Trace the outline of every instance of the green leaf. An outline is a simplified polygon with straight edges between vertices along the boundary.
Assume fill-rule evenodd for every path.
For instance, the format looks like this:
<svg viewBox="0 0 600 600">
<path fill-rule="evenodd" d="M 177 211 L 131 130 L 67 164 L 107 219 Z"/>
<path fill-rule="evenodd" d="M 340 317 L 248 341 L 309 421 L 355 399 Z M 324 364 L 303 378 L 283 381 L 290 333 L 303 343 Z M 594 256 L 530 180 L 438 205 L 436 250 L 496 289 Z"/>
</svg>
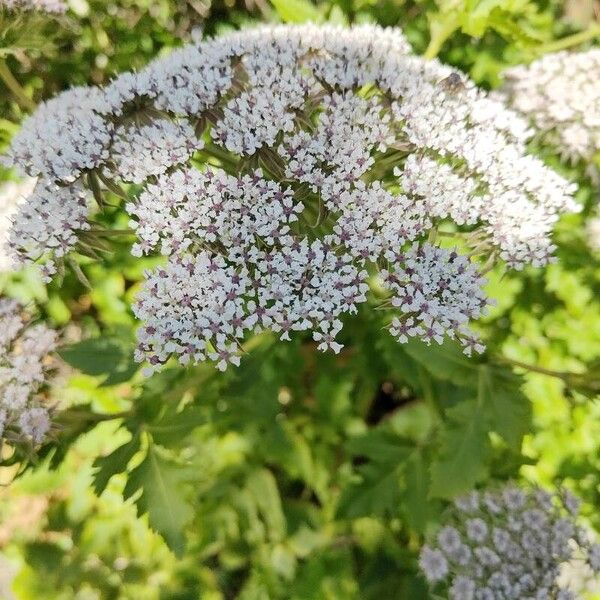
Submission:
<svg viewBox="0 0 600 600">
<path fill-rule="evenodd" d="M 140 435 L 136 433 L 130 441 L 118 447 L 110 454 L 106 456 L 96 458 L 92 466 L 96 468 L 93 477 L 93 485 L 96 495 L 102 494 L 112 476 L 125 471 L 130 461 L 140 448 Z"/>
<path fill-rule="evenodd" d="M 406 353 L 425 368 L 436 379 L 448 380 L 456 385 L 463 386 L 468 385 L 472 382 L 477 364 L 467 358 L 458 343 L 446 340 L 442 345 L 433 344 L 429 346 L 418 340 L 412 340 L 403 346 Z"/>
<path fill-rule="evenodd" d="M 440 433 L 440 451 L 431 468 L 431 479 L 430 496 L 434 498 L 451 498 L 470 489 L 485 476 L 487 470 L 486 463 L 490 453 L 490 443 L 488 431 L 488 420 L 481 402 L 474 400 L 461 402 L 447 411 L 449 419 Z"/>
<path fill-rule="evenodd" d="M 128 340 L 121 337 L 103 335 L 102 337 L 89 339 L 61 349 L 59 353 L 63 360 L 76 369 L 87 375 L 96 376 L 105 376 L 102 385 L 107 386 L 114 385 L 128 381 L 134 375 L 138 368 L 133 358 L 133 344 Z"/>
<path fill-rule="evenodd" d="M 205 411 L 195 406 L 189 406 L 178 412 L 173 408 L 169 407 L 170 409 L 161 414 L 155 421 L 147 426 L 147 430 L 151 433 L 154 440 L 158 444 L 170 447 L 179 441 L 183 441 L 195 428 L 206 423 L 207 419 Z"/>
<path fill-rule="evenodd" d="M 401 495 L 401 490 L 400 486 L 405 462 L 410 456 L 414 448 L 403 440 L 382 428 L 377 428 L 362 436 L 350 440 L 348 447 L 351 454 L 363 458 L 370 458 L 371 462 L 357 469 L 361 480 L 345 488 L 340 499 L 337 512 L 339 516 L 350 518 L 397 513 Z"/>
<path fill-rule="evenodd" d="M 521 378 L 504 368 L 487 365 L 479 365 L 479 395 L 485 411 L 490 428 L 501 436 L 512 449 L 520 451 L 523 436 L 530 431 L 532 415 L 530 400 L 520 391 Z"/>
<path fill-rule="evenodd" d="M 338 505 L 337 516 L 344 518 L 356 518 L 364 516 L 382 516 L 397 513 L 401 497 L 400 487 L 403 465 L 399 464 L 394 465 L 383 463 L 374 463 L 362 467 L 360 471 L 362 479 L 360 483 L 351 485 L 343 491 Z"/>
<path fill-rule="evenodd" d="M 249 477 L 247 481 L 247 488 L 250 492 L 259 509 L 263 519 L 267 525 L 270 539 L 275 542 L 280 541 L 285 537 L 286 529 L 286 521 L 282 510 L 281 499 L 275 478 L 271 472 L 266 469 L 261 469 L 253 472 Z"/>
<path fill-rule="evenodd" d="M 142 463 L 132 470 L 124 490 L 125 500 L 140 492 L 135 501 L 139 515 L 147 513 L 150 527 L 162 536 L 171 550 L 177 555 L 181 557 L 185 548 L 184 528 L 193 516 L 194 512 L 182 489 L 182 484 L 190 479 L 189 468 L 176 462 L 162 453 L 155 445 L 150 445 L 146 456 Z"/>
<path fill-rule="evenodd" d="M 309 0 L 270 0 L 282 21 L 286 23 L 301 23 L 309 21 L 315 21 L 317 22 L 322 20 L 322 14 Z"/>
<path fill-rule="evenodd" d="M 350 439 L 347 444 L 347 449 L 352 455 L 369 458 L 377 462 L 394 463 L 405 458 L 407 451 L 411 448 L 404 439 L 393 433 L 380 428 L 369 431 L 364 435 L 355 437 Z"/>
<path fill-rule="evenodd" d="M 430 480 L 429 464 L 425 459 L 421 449 L 416 449 L 405 463 L 404 472 L 404 488 L 402 493 L 401 504 L 402 510 L 410 527 L 419 533 L 424 533 L 428 523 L 435 518 L 440 509 L 440 503 L 429 498 Z"/>
</svg>

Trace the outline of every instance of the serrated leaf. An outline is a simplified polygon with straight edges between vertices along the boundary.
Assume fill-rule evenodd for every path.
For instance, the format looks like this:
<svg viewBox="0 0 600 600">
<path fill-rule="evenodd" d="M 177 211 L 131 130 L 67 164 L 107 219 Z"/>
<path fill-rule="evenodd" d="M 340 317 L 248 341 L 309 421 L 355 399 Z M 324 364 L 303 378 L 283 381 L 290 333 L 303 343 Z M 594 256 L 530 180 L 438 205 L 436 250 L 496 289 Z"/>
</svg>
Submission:
<svg viewBox="0 0 600 600">
<path fill-rule="evenodd" d="M 150 527 L 164 538 L 168 546 L 176 555 L 181 556 L 185 548 L 184 528 L 193 516 L 194 512 L 183 491 L 182 484 L 190 479 L 189 469 L 166 456 L 153 445 L 149 445 L 146 457 L 136 468 L 132 470 L 124 490 L 124 498 L 128 499 L 137 494 L 135 501 L 139 516 L 147 513 Z"/>
<path fill-rule="evenodd" d="M 451 341 L 446 341 L 441 345 L 433 344 L 429 346 L 418 340 L 412 340 L 403 346 L 406 353 L 425 368 L 434 378 L 450 381 L 456 385 L 463 386 L 472 384 L 477 364 L 469 360 L 464 354 L 459 344 Z"/>
<path fill-rule="evenodd" d="M 501 367 L 495 367 L 487 365 L 479 365 L 479 392 L 480 400 L 483 405 L 490 428 L 501 436 L 511 448 L 519 452 L 523 436 L 530 430 L 532 414 L 530 400 L 520 391 L 521 379 L 510 371 Z"/>
<path fill-rule="evenodd" d="M 146 427 L 156 443 L 169 447 L 178 441 L 184 440 L 195 428 L 207 422 L 206 413 L 198 407 L 190 406 L 178 412 L 173 409 L 165 411 L 157 420 Z"/>
<path fill-rule="evenodd" d="M 356 518 L 364 516 L 380 516 L 397 513 L 401 496 L 400 486 L 403 466 L 402 464 L 391 465 L 387 463 L 374 463 L 362 467 L 360 471 L 362 479 L 360 483 L 348 486 L 343 492 L 338 505 L 337 516 L 344 518 Z"/>
<path fill-rule="evenodd" d="M 431 498 L 451 498 L 470 489 L 485 476 L 487 469 L 486 463 L 490 452 L 490 444 L 487 419 L 482 405 L 476 400 L 469 400 L 460 403 L 447 411 L 449 419 L 440 433 L 440 449 L 437 457 L 432 464 L 430 494 Z"/>
<path fill-rule="evenodd" d="M 94 460 L 93 467 L 96 468 L 93 477 L 93 485 L 95 493 L 99 496 L 106 488 L 110 479 L 114 475 L 124 472 L 133 457 L 140 448 L 140 439 L 139 434 L 135 434 L 130 441 L 120 446 L 107 456 L 99 457 Z"/>
<path fill-rule="evenodd" d="M 382 428 L 377 428 L 364 435 L 350 440 L 347 446 L 350 453 L 356 456 L 372 459 L 369 464 L 362 466 L 358 469 L 362 481 L 350 485 L 344 490 L 340 499 L 337 512 L 342 517 L 354 518 L 362 516 L 383 515 L 397 512 L 400 499 L 400 485 L 405 462 L 414 450 L 413 446 L 407 444 L 405 440 Z"/>
<path fill-rule="evenodd" d="M 404 488 L 402 494 L 401 504 L 402 510 L 410 527 L 419 533 L 424 533 L 428 522 L 434 519 L 440 507 L 438 502 L 429 498 L 430 482 L 429 465 L 422 454 L 422 450 L 416 449 L 404 465 Z"/>
<path fill-rule="evenodd" d="M 65 362 L 85 374 L 93 376 L 106 376 L 102 382 L 103 386 L 114 385 L 128 381 L 134 375 L 138 368 L 133 358 L 133 344 L 119 337 L 109 337 L 105 336 L 98 338 L 92 338 L 61 349 L 59 354 Z"/>
<path fill-rule="evenodd" d="M 269 536 L 272 541 L 280 541 L 285 537 L 286 529 L 286 522 L 282 508 L 281 499 L 275 478 L 271 472 L 266 469 L 261 469 L 253 472 L 249 477 L 247 481 L 247 488 L 252 495 L 268 528 Z"/>
</svg>

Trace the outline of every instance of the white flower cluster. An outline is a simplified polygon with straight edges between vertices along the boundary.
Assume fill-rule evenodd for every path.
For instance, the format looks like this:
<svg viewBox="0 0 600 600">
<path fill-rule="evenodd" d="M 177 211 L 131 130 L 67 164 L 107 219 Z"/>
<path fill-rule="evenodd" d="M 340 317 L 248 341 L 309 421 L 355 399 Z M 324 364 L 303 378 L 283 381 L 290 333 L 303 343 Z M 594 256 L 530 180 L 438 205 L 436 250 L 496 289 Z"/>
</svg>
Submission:
<svg viewBox="0 0 600 600">
<path fill-rule="evenodd" d="M 445 336 L 453 337 L 458 334 L 465 345 L 465 351 L 470 354 L 472 350 L 479 352 L 483 351 L 483 347 L 467 326 L 470 319 L 478 319 L 484 312 L 488 302 L 482 290 L 485 280 L 480 277 L 475 266 L 464 255 L 425 243 L 421 245 L 415 244 L 407 252 L 396 254 L 391 262 L 394 270 L 382 272 L 385 283 L 393 293 L 391 303 L 402 311 L 403 317 L 394 317 L 390 331 L 401 343 L 405 343 L 410 336 L 419 336 L 427 342 L 433 340 L 441 344 Z"/>
<path fill-rule="evenodd" d="M 139 195 L 126 206 L 138 239 L 132 248 L 135 256 L 157 251 L 168 257 L 168 265 L 150 273 L 134 310 L 142 322 L 138 355 L 157 367 L 174 355 L 184 362 L 214 358 L 221 367 L 238 360 L 240 343 L 248 331 L 267 328 L 287 339 L 290 331 L 311 331 L 320 348 L 338 351 L 342 317 L 367 300 L 368 285 L 376 281 L 389 291 L 389 329 L 401 342 L 412 336 L 439 343 L 446 335 L 458 339 L 468 352 L 484 348 L 467 325 L 485 311 L 484 283 L 475 262 L 453 249 L 457 241 L 433 245 L 439 223 L 446 220 L 466 229 L 457 233 L 461 249 L 486 259 L 501 259 L 514 268 L 544 264 L 552 258 L 551 228 L 561 212 L 576 210 L 574 187 L 525 151 L 530 132 L 526 122 L 448 67 L 413 55 L 400 31 L 367 25 L 351 28 L 305 25 L 265 27 L 238 32 L 189 46 L 157 60 L 141 72 L 121 75 L 106 88 L 76 88 L 41 106 L 15 137 L 6 160 L 9 165 L 58 184 L 65 195 L 57 204 L 76 206 L 67 226 L 73 236 L 82 229 L 83 205 L 76 202 L 82 187 L 92 187 L 95 195 L 124 182 L 143 185 Z M 37 250 L 46 245 L 55 258 L 73 245 L 75 239 L 64 230 L 64 244 L 40 234 Z M 26 243 L 34 236 L 30 230 L 21 245 L 15 233 L 13 248 L 28 260 L 34 256 Z"/>
<path fill-rule="evenodd" d="M 600 544 L 589 541 L 587 533 L 577 524 L 579 501 L 567 491 L 551 494 L 539 488 L 523 489 L 510 483 L 496 490 L 472 493 L 457 500 L 433 543 L 423 547 L 419 561 L 420 568 L 428 581 L 436 590 L 445 591 L 451 600 L 574 600 L 575 596 L 567 589 L 561 589 L 558 582 L 563 566 L 574 561 L 585 561 L 593 573 L 600 573 Z"/>
<path fill-rule="evenodd" d="M 36 11 L 59 14 L 65 13 L 69 7 L 64 0 L 0 0 L 0 8 L 5 8 L 11 10 L 19 10 Z"/>
<path fill-rule="evenodd" d="M 116 138 L 111 148 L 111 158 L 114 163 L 113 170 L 124 182 L 144 183 L 150 176 L 163 174 L 169 167 L 186 162 L 195 151 L 203 147 L 202 141 L 197 139 L 193 129 L 188 122 L 176 122 L 166 119 L 161 119 L 142 126 L 129 125 L 116 132 Z"/>
<path fill-rule="evenodd" d="M 29 325 L 21 307 L 16 301 L 0 297 L 0 439 L 14 441 L 23 436 L 35 445 L 41 443 L 50 429 L 50 413 L 44 405 L 44 388 L 53 369 L 52 353 L 56 347 L 57 333 L 42 324 Z"/>
<path fill-rule="evenodd" d="M 56 272 L 56 261 L 65 256 L 77 243 L 77 232 L 89 229 L 87 195 L 85 189 L 78 184 L 62 187 L 40 180 L 25 201 L 21 203 L 12 217 L 12 223 L 6 244 L 9 250 L 9 256 L 17 263 L 26 264 L 30 262 L 43 261 L 41 272 L 45 281 L 49 281 L 51 276 Z"/>
<path fill-rule="evenodd" d="M 592 49 L 584 52 L 575 53 L 564 51 L 547 55 L 526 66 L 522 65 L 507 70 L 505 74 L 506 80 L 502 93 L 506 95 L 512 107 L 530 119 L 534 125 L 560 152 L 564 156 L 572 160 L 582 159 L 589 160 L 600 150 L 600 49 Z"/>
<path fill-rule="evenodd" d="M 10 251 L 8 246 L 9 234 L 12 227 L 12 220 L 14 215 L 17 211 L 20 203 L 26 200 L 28 196 L 32 193 L 35 186 L 35 179 L 29 178 L 19 182 L 6 182 L 0 186 L 0 272 L 7 272 L 14 268 L 13 258 L 14 254 Z"/>
</svg>

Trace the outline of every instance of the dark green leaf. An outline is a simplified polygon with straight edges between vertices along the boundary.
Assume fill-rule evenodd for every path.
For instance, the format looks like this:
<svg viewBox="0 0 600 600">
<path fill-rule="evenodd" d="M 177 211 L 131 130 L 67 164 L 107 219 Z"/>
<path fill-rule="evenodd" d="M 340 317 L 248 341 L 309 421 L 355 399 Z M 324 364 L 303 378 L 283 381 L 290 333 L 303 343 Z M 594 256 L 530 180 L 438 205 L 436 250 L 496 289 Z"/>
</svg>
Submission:
<svg viewBox="0 0 600 600">
<path fill-rule="evenodd" d="M 419 340 L 412 340 L 403 346 L 406 353 L 419 363 L 432 375 L 436 378 L 450 381 L 458 386 L 473 385 L 474 372 L 478 365 L 465 356 L 459 344 L 447 340 L 443 345 L 432 344 L 428 346 Z"/>
<path fill-rule="evenodd" d="M 186 525 L 193 516 L 193 508 L 186 498 L 182 484 L 190 479 L 189 468 L 176 462 L 163 454 L 156 446 L 150 445 L 146 456 L 142 463 L 132 470 L 124 490 L 124 495 L 126 499 L 138 494 L 135 500 L 139 515 L 147 513 L 150 526 L 163 537 L 172 551 L 179 556 L 183 553 L 185 546 L 185 539 L 184 530 Z"/>
<path fill-rule="evenodd" d="M 447 411 L 449 419 L 440 433 L 440 451 L 431 468 L 431 481 L 430 496 L 436 498 L 451 498 L 472 488 L 486 473 L 486 464 L 490 451 L 487 417 L 482 405 L 476 400 L 469 400 L 458 404 Z"/>
<path fill-rule="evenodd" d="M 110 454 L 106 456 L 96 458 L 93 465 L 96 469 L 93 476 L 93 484 L 96 495 L 100 495 L 104 491 L 111 477 L 116 474 L 124 472 L 127 468 L 130 461 L 140 447 L 140 439 L 138 434 L 135 434 L 130 441 L 118 447 Z"/>
<path fill-rule="evenodd" d="M 138 368 L 133 358 L 133 343 L 121 337 L 109 337 L 105 335 L 100 338 L 92 338 L 61 349 L 59 353 L 63 360 L 76 369 L 87 375 L 98 376 L 105 376 L 102 385 L 107 386 L 114 385 L 128 381 L 134 375 Z"/>
<path fill-rule="evenodd" d="M 516 451 L 520 450 L 523 437 L 531 429 L 531 405 L 529 399 L 520 391 L 521 378 L 514 374 L 508 369 L 486 365 L 480 365 L 479 370 L 479 394 L 484 407 L 490 428 L 504 438 L 507 444 Z"/>
<path fill-rule="evenodd" d="M 185 439 L 195 428 L 207 422 L 206 412 L 201 409 L 193 406 L 189 406 L 178 412 L 172 409 L 166 411 L 154 422 L 148 425 L 148 430 L 152 435 L 155 442 L 161 445 L 170 446 Z"/>
</svg>

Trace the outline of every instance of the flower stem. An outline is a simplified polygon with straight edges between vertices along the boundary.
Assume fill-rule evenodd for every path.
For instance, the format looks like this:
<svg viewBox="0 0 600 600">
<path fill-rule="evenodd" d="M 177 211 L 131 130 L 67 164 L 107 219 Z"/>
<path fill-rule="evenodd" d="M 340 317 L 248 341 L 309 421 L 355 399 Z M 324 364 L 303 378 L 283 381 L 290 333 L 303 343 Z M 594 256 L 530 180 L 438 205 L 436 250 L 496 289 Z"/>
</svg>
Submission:
<svg viewBox="0 0 600 600">
<path fill-rule="evenodd" d="M 531 364 L 501 356 L 498 361 L 533 372 L 566 380 L 573 377 L 579 377 L 583 374 L 579 374 L 566 371 L 557 371 L 549 369 L 536 365 Z"/>
<path fill-rule="evenodd" d="M 600 25 L 593 25 L 587 29 L 578 33 L 566 37 L 543 45 L 538 50 L 539 54 L 543 54 L 553 52 L 555 52 L 576 46 L 600 36 Z"/>
<path fill-rule="evenodd" d="M 0 59 L 0 78 L 11 92 L 21 106 L 28 111 L 33 112 L 36 108 L 36 104 L 33 100 L 29 98 L 20 84 L 13 75 L 5 60 Z"/>
</svg>

